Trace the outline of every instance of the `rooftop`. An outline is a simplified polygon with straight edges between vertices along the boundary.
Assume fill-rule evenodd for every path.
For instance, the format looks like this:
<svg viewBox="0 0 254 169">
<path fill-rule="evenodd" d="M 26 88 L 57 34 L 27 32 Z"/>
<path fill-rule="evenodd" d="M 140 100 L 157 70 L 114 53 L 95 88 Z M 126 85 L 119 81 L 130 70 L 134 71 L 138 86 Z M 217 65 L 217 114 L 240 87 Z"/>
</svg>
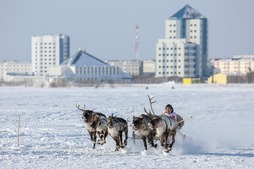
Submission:
<svg viewBox="0 0 254 169">
<path fill-rule="evenodd" d="M 185 6 L 169 18 L 172 19 L 179 19 L 183 18 L 192 19 L 207 18 L 205 16 L 200 13 L 195 9 L 191 7 L 191 6 L 187 4 L 186 6 Z"/>
<path fill-rule="evenodd" d="M 80 49 L 78 52 L 77 52 L 72 56 L 63 62 L 62 65 L 68 65 L 85 66 L 107 66 L 109 65 L 105 62 L 91 55 L 85 51 L 84 51 Z"/>
</svg>

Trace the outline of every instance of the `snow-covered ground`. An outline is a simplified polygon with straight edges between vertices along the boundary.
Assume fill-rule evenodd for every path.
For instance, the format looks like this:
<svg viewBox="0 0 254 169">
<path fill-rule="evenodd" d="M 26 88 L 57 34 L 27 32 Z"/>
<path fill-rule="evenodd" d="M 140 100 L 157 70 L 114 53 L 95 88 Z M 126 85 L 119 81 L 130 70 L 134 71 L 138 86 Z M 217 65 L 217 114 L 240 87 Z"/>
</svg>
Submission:
<svg viewBox="0 0 254 169">
<path fill-rule="evenodd" d="M 223 86 L 202 84 L 198 85 L 158 84 L 160 85 L 137 85 L 94 88 L 41 88 L 9 87 L 0 87 L 0 168 L 38 168 L 53 169 L 100 168 L 108 169 L 115 168 L 129 169 L 146 168 L 166 168 L 177 169 L 188 168 L 199 169 L 218 168 L 225 169 L 254 168 L 254 85 L 229 85 Z M 86 105 L 86 109 L 91 109 L 102 112 L 108 116 L 112 114 L 131 120 L 133 115 L 137 116 L 144 113 L 143 108 L 149 109 L 149 103 L 147 95 L 153 95 L 156 101 L 153 107 L 157 114 L 161 114 L 168 103 L 172 104 L 176 112 L 186 119 L 193 117 L 185 122 L 182 132 L 187 135 L 184 140 L 181 134 L 177 134 L 177 139 L 172 151 L 168 154 L 163 153 L 163 149 L 159 146 L 155 149 L 149 147 L 148 151 L 144 151 L 143 143 L 138 139 L 134 144 L 133 139 L 129 138 L 127 148 L 118 152 L 114 152 L 115 144 L 109 136 L 105 145 L 96 145 L 96 149 L 92 149 L 92 145 L 82 119 L 82 112 L 76 108 L 76 104 Z M 17 130 L 19 113 L 20 115 L 20 128 L 19 147 L 17 147 Z M 133 130 L 129 126 L 129 137 Z"/>
</svg>

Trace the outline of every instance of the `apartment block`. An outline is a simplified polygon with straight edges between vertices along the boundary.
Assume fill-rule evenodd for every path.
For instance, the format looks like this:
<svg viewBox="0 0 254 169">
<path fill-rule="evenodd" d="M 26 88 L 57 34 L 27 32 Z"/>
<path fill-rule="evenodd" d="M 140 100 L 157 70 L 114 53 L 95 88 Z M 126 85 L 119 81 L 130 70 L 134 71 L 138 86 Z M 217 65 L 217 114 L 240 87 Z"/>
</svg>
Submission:
<svg viewBox="0 0 254 169">
<path fill-rule="evenodd" d="M 214 73 L 233 74 L 246 74 L 252 71 L 254 71 L 254 55 L 237 55 L 232 58 L 224 59 L 212 59 L 210 60 L 211 64 L 214 68 Z"/>
<path fill-rule="evenodd" d="M 32 72 L 33 72 L 35 76 L 47 76 L 49 72 L 48 72 L 50 67 L 58 66 L 65 60 L 69 58 L 70 54 L 70 37 L 62 34 L 56 34 L 54 35 L 53 35 L 32 36 Z"/>
<path fill-rule="evenodd" d="M 140 60 L 107 60 L 109 61 L 105 61 L 112 66 L 118 67 L 119 68 L 124 72 L 133 76 L 137 76 L 142 74 L 143 66 L 143 62 Z"/>
<path fill-rule="evenodd" d="M 11 74 L 14 75 L 14 74 L 21 75 L 31 75 L 32 71 L 31 61 L 18 61 L 14 60 L 12 61 L 0 61 L 0 80 L 4 80 L 6 76 Z"/>
</svg>

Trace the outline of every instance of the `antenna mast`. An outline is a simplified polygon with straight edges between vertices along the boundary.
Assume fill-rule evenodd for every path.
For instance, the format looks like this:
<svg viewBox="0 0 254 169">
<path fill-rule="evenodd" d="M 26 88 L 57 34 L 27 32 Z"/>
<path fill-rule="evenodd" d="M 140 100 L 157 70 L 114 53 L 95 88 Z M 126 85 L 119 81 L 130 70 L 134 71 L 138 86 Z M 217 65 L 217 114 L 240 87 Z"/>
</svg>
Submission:
<svg viewBox="0 0 254 169">
<path fill-rule="evenodd" d="M 140 60 L 139 51 L 139 27 L 137 23 L 136 25 L 135 34 L 136 32 L 135 39 L 135 55 L 137 60 Z"/>
</svg>

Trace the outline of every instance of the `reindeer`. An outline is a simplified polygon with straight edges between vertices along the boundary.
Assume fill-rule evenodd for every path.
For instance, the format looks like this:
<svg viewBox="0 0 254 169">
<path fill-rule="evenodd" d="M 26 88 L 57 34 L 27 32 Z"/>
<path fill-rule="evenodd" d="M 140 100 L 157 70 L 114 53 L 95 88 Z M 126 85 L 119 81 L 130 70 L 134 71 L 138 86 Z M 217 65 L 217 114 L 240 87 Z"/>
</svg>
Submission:
<svg viewBox="0 0 254 169">
<path fill-rule="evenodd" d="M 96 130 L 97 135 L 99 136 L 100 140 L 97 141 L 97 143 L 103 145 L 105 142 L 106 144 L 106 138 L 108 134 L 107 121 L 107 120 L 106 116 L 102 116 L 97 113 L 93 113 L 92 115 L 91 122 L 92 122 L 90 126 L 95 130 Z"/>
<path fill-rule="evenodd" d="M 98 112 L 92 112 L 94 111 L 90 110 L 81 109 L 79 105 L 76 105 L 77 108 L 83 112 L 83 114 L 82 118 L 84 119 L 85 127 L 87 130 L 90 136 L 90 138 L 93 143 L 93 149 L 95 149 L 96 139 L 97 139 L 96 134 L 96 129 L 92 127 L 91 128 L 92 120 L 92 115 L 95 113 L 99 116 L 104 116 L 105 118 L 107 117 L 103 114 Z"/>
<path fill-rule="evenodd" d="M 128 134 L 128 125 L 126 120 L 122 118 L 118 117 L 110 116 L 107 118 L 108 126 L 108 131 L 109 135 L 113 138 L 116 143 L 116 146 L 115 151 L 119 151 L 120 148 L 124 148 L 127 144 Z M 124 145 L 123 142 L 123 132 L 125 134 Z"/>
<path fill-rule="evenodd" d="M 150 124 L 150 128 L 155 131 L 155 137 L 157 137 L 161 140 L 160 141 L 161 146 L 164 146 L 164 151 L 168 153 L 172 148 L 175 142 L 175 138 L 177 125 L 176 121 L 172 118 L 166 115 L 160 115 L 162 116 L 154 115 L 152 119 Z M 171 135 L 172 141 L 169 145 L 168 140 L 168 139 Z"/>
<path fill-rule="evenodd" d="M 159 138 L 161 146 L 164 146 L 165 152 L 169 152 L 175 142 L 176 129 L 177 125 L 176 121 L 172 118 L 168 116 L 164 115 L 159 116 L 155 114 L 153 108 L 152 109 L 152 104 L 156 102 L 151 100 L 154 98 L 150 96 L 148 96 L 150 105 L 150 109 L 148 113 L 144 107 L 145 112 L 151 117 L 149 118 L 151 118 L 149 126 L 155 137 Z M 172 138 L 172 143 L 168 144 L 168 139 L 170 135 Z"/>
<path fill-rule="evenodd" d="M 141 138 L 142 139 L 144 144 L 145 150 L 147 150 L 147 140 L 152 147 L 156 148 L 157 146 L 157 144 L 154 144 L 154 140 L 153 142 L 154 137 L 154 133 L 149 126 L 149 125 L 151 122 L 151 117 L 153 116 L 149 115 L 142 114 L 138 117 L 133 116 L 132 124 L 132 128 L 133 130 L 138 132 L 138 134 Z M 146 111 L 145 108 L 144 110 Z"/>
</svg>

